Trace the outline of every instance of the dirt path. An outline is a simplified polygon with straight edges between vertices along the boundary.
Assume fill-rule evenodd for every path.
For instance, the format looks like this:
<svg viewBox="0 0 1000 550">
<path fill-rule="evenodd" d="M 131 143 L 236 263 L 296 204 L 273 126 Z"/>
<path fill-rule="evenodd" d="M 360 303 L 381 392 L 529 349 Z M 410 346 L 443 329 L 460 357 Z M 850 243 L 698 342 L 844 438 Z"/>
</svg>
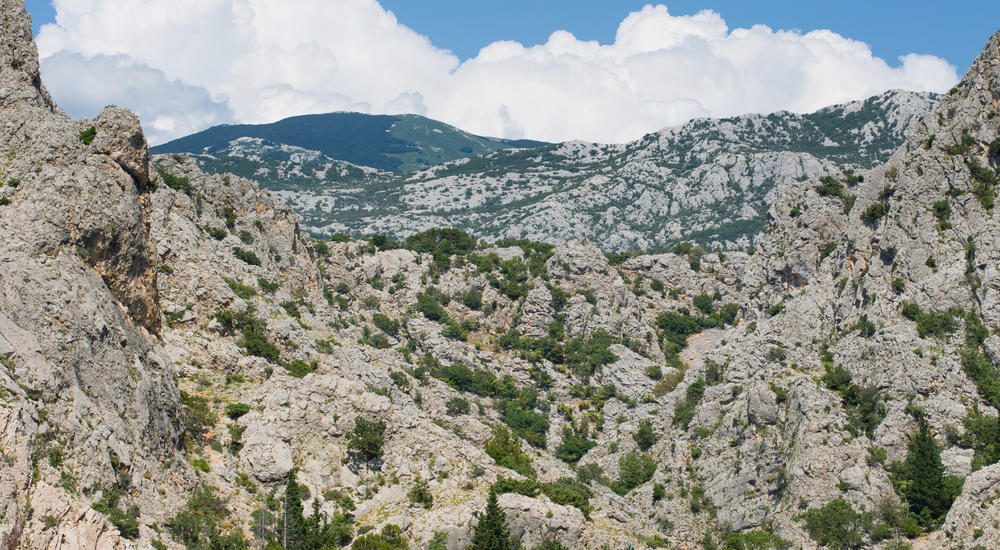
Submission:
<svg viewBox="0 0 1000 550">
<path fill-rule="evenodd" d="M 704 354 L 718 346 L 724 338 L 728 331 L 720 329 L 710 329 L 694 335 L 688 338 L 687 343 L 687 347 L 683 350 L 679 354 L 682 361 L 690 367 L 700 366 L 704 359 Z"/>
</svg>

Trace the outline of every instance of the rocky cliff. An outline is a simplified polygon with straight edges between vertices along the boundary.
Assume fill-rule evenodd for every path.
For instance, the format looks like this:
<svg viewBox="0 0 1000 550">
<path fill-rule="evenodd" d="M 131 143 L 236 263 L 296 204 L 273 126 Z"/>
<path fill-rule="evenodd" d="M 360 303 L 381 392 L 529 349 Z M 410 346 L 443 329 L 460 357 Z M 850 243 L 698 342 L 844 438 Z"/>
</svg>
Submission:
<svg viewBox="0 0 1000 550">
<path fill-rule="evenodd" d="M 22 1 L 3 0 L 0 151 L 0 486 L 0 548 L 247 548 L 252 546 L 466 549 L 493 491 L 510 532 L 525 548 L 780 548 L 784 547 L 991 548 L 1000 545 L 996 496 L 1000 483 L 997 306 L 1000 241 L 994 203 L 1000 148 L 1000 33 L 955 89 L 916 122 L 902 146 L 878 167 L 793 182 L 774 201 L 753 252 L 719 252 L 688 244 L 662 254 L 611 258 L 587 241 L 482 243 L 460 231 L 428 231 L 405 241 L 314 240 L 303 234 L 296 214 L 273 194 L 236 175 L 206 174 L 190 156 L 149 156 L 140 128 L 131 114 L 109 106 L 96 120 L 71 121 L 52 104 L 40 83 Z"/>
</svg>

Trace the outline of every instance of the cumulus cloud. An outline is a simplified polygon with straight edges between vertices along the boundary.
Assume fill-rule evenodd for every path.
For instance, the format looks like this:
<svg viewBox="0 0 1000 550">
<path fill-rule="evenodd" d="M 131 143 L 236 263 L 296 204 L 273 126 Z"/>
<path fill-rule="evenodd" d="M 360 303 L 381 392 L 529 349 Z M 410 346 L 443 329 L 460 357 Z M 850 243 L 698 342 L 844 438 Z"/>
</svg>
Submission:
<svg viewBox="0 0 1000 550">
<path fill-rule="evenodd" d="M 956 69 L 938 57 L 909 54 L 892 65 L 874 56 L 867 45 L 823 29 L 806 33 L 758 27 L 730 30 L 720 14 L 706 10 L 693 15 L 675 16 L 664 6 L 647 6 L 622 20 L 612 44 L 583 41 L 564 31 L 555 31 L 544 44 L 528 46 L 506 40 L 485 46 L 476 57 L 463 62 L 399 22 L 374 0 L 53 0 L 57 21 L 42 28 L 37 41 L 45 64 L 42 71 L 58 102 L 96 106 L 100 93 L 116 93 L 110 84 L 89 91 L 53 85 L 53 81 L 71 82 L 70 59 L 89 67 L 110 63 L 158 72 L 166 87 L 147 77 L 148 96 L 132 90 L 142 109 L 127 100 L 120 103 L 136 109 L 147 124 L 160 120 L 159 139 L 182 135 L 221 116 L 241 122 L 264 122 L 299 114 L 345 110 L 378 113 L 417 112 L 481 134 L 549 140 L 583 139 L 618 143 L 696 117 L 787 110 L 806 112 L 834 103 L 863 98 L 891 88 L 944 91 L 957 81 Z M 158 111 L 154 101 L 175 89 L 179 92 Z M 180 121 L 177 105 L 191 101 L 189 117 Z M 207 108 L 223 104 L 225 113 Z"/>
<path fill-rule="evenodd" d="M 217 124 L 232 122 L 234 116 L 226 102 L 213 100 L 206 89 L 167 78 L 163 72 L 140 63 L 124 55 L 99 55 L 88 57 L 62 50 L 44 59 L 41 67 L 48 89 L 58 100 L 60 107 L 74 117 L 92 117 L 108 105 L 126 106 L 134 111 L 142 121 L 147 139 L 154 143 L 162 142 L 177 136 L 189 134 Z"/>
</svg>

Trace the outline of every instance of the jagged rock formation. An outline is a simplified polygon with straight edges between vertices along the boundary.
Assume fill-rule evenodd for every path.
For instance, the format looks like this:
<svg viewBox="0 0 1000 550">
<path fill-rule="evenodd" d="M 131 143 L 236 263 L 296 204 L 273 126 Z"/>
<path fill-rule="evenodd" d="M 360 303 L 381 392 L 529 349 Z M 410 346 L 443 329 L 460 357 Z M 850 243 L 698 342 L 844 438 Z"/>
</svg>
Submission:
<svg viewBox="0 0 1000 550">
<path fill-rule="evenodd" d="M 0 547 L 118 546 L 120 542 L 103 518 L 88 508 L 94 494 L 108 493 L 125 470 L 131 473 L 133 492 L 128 501 L 154 517 L 166 507 L 155 495 L 156 487 L 176 485 L 163 465 L 174 460 L 180 436 L 178 395 L 172 366 L 156 348 L 152 333 L 160 328 L 155 286 L 156 257 L 149 239 L 146 189 L 148 152 L 135 116 L 110 107 L 95 121 L 73 121 L 56 108 L 41 83 L 30 23 L 21 0 L 4 0 L 0 12 L 4 38 L 0 58 L 0 198 L 0 282 L 0 359 L 3 466 L 0 470 Z M 35 530 L 42 517 L 56 525 L 42 534 Z"/>
<path fill-rule="evenodd" d="M 0 121 L 0 474 L 0 548 L 184 548 L 208 541 L 238 547 L 278 539 L 287 481 L 295 471 L 304 508 L 331 518 L 337 547 L 393 524 L 410 547 L 466 548 L 492 488 L 511 530 L 527 548 L 554 539 L 568 548 L 705 546 L 779 538 L 799 548 L 850 539 L 855 546 L 895 548 L 909 536 L 917 548 L 998 547 L 997 367 L 1000 230 L 992 201 L 1000 158 L 1000 34 L 995 36 L 961 83 L 924 117 L 886 163 L 868 171 L 791 184 L 768 210 L 768 223 L 754 252 L 711 253 L 696 247 L 611 262 L 597 246 L 577 239 L 554 247 L 529 241 L 498 248 L 457 233 L 428 233 L 397 248 L 365 241 L 317 241 L 303 235 L 296 214 L 275 196 L 237 175 L 205 174 L 190 157 L 149 156 L 134 116 L 111 107 L 94 121 L 71 121 L 50 103 L 38 80 L 22 1 L 3 0 L 4 52 L 20 52 L 22 64 L 0 59 L 0 81 L 8 91 Z M 940 449 L 940 495 L 955 502 L 920 515 L 905 465 L 918 433 Z M 822 512 L 832 503 L 859 515 L 839 524 Z"/>
<path fill-rule="evenodd" d="M 232 172 L 259 180 L 300 213 L 307 230 L 325 235 L 342 230 L 356 237 L 377 233 L 402 236 L 433 227 L 452 226 L 466 229 L 483 238 L 527 238 L 556 243 L 585 237 L 609 252 L 658 249 L 683 239 L 733 248 L 749 246 L 765 223 L 765 212 L 781 193 L 796 183 L 849 169 L 869 168 L 885 160 L 902 142 L 909 126 L 936 104 L 936 96 L 892 90 L 878 96 L 801 115 L 784 112 L 716 120 L 702 119 L 654 133 L 632 143 L 613 145 L 570 142 L 527 151 L 504 151 L 399 175 L 335 162 L 304 150 L 276 155 L 273 149 L 244 141 L 196 158 L 203 169 L 213 172 Z"/>
</svg>

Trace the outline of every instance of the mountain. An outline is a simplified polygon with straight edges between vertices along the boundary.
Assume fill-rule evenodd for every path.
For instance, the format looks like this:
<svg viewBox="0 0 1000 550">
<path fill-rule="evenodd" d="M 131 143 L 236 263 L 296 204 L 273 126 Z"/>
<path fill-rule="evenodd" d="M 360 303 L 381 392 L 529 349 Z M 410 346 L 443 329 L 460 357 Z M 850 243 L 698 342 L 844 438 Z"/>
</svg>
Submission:
<svg viewBox="0 0 1000 550">
<path fill-rule="evenodd" d="M 469 548 L 473 541 L 503 545 L 506 534 L 530 550 L 625 548 L 1000 548 L 1000 215 L 995 203 L 1000 167 L 1000 31 L 952 91 L 912 125 L 903 143 L 878 166 L 793 182 L 773 201 L 753 251 L 720 252 L 685 243 L 665 253 L 610 258 L 585 239 L 556 244 L 524 240 L 488 243 L 457 230 L 431 230 L 394 244 L 386 240 L 317 240 L 305 234 L 294 211 L 255 182 L 232 174 L 209 174 L 184 155 L 151 155 L 133 114 L 110 106 L 93 120 L 72 120 L 57 108 L 41 83 L 30 23 L 21 0 L 0 2 L 4 39 L 0 67 L 0 398 L 0 547 L 33 549 Z"/>
<path fill-rule="evenodd" d="M 199 166 L 212 173 L 230 172 L 259 180 L 264 187 L 278 194 L 300 214 L 307 229 L 318 234 L 342 232 L 359 237 L 379 233 L 400 237 L 433 227 L 451 226 L 468 230 L 483 238 L 527 238 L 555 242 L 584 237 L 610 252 L 660 249 L 683 239 L 729 248 L 749 246 L 763 227 L 767 210 L 779 194 L 794 183 L 852 169 L 870 168 L 883 160 L 901 144 L 911 124 L 937 104 L 935 95 L 892 91 L 861 101 L 834 106 L 804 116 L 787 112 L 720 119 L 701 119 L 645 136 L 640 140 L 620 146 L 570 142 L 521 151 L 505 150 L 403 174 L 369 170 L 316 158 L 267 158 L 230 148 L 225 155 L 197 155 Z"/>
<path fill-rule="evenodd" d="M 408 172 L 454 160 L 511 148 L 529 148 L 541 146 L 546 143 L 529 140 L 510 140 L 477 136 L 440 122 L 417 115 L 371 115 L 348 112 L 331 113 L 291 117 L 271 124 L 219 126 L 151 148 L 153 153 L 192 153 L 251 158 L 265 164 L 269 161 L 308 163 L 328 163 L 340 161 L 391 172 Z"/>
</svg>

